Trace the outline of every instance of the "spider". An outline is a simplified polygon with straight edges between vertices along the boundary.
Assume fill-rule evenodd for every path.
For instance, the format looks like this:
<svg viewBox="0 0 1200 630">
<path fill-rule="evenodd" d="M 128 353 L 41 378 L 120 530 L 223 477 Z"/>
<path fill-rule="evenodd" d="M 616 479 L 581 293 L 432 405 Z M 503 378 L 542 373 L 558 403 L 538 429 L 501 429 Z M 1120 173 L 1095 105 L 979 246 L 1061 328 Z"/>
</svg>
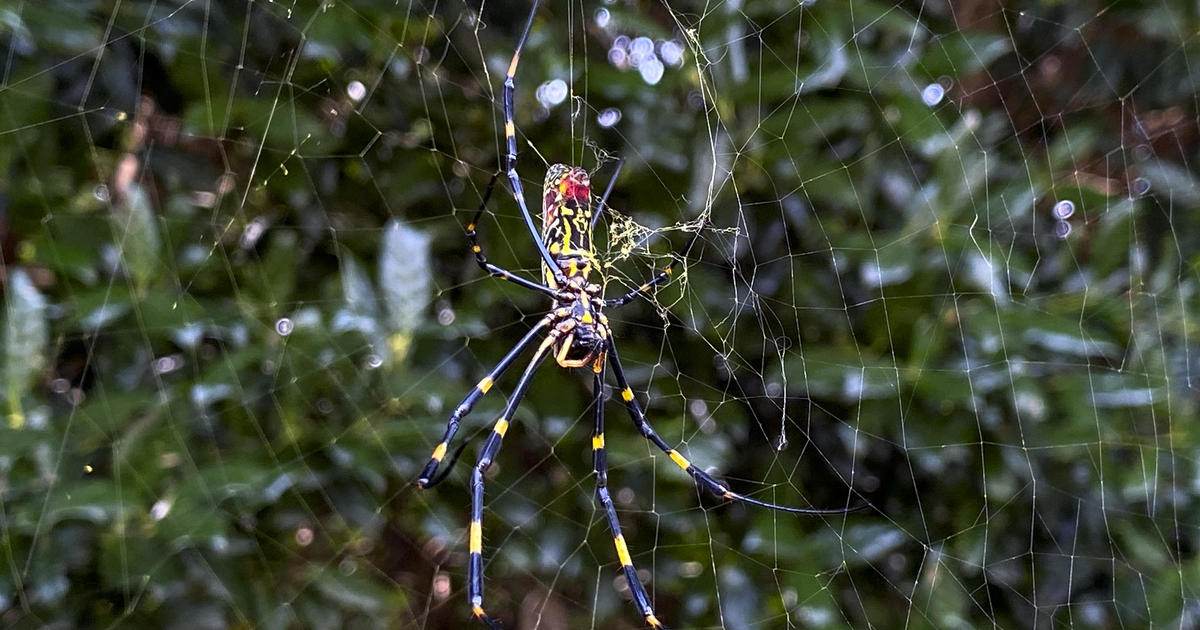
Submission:
<svg viewBox="0 0 1200 630">
<path fill-rule="evenodd" d="M 475 230 L 500 174 L 493 175 L 479 207 L 464 230 L 478 266 L 490 275 L 548 295 L 554 306 L 471 390 L 450 415 L 444 434 L 416 482 L 419 488 L 429 488 L 443 481 L 463 447 L 458 449 L 440 476 L 436 475 L 462 420 L 527 347 L 543 336 L 486 441 L 471 474 L 471 517 L 469 533 L 468 599 L 474 617 L 493 630 L 501 626 L 486 613 L 483 604 L 482 518 L 485 474 L 497 454 L 514 413 L 530 385 L 536 369 L 549 354 L 563 368 L 589 367 L 593 373 L 594 419 L 592 446 L 597 498 L 604 511 L 622 569 L 635 605 L 647 624 L 654 628 L 666 628 L 655 614 L 648 594 L 635 569 L 607 484 L 603 397 L 606 365 L 610 364 L 623 402 L 637 430 L 693 479 L 699 487 L 718 497 L 781 511 L 802 514 L 843 514 L 857 509 L 805 509 L 764 502 L 735 492 L 692 463 L 658 435 L 648 421 L 624 374 L 603 308 L 622 306 L 671 277 L 674 260 L 640 287 L 616 299 L 604 299 L 601 286 L 589 278 L 596 267 L 591 235 L 622 165 L 593 213 L 591 206 L 590 176 L 584 168 L 553 163 L 546 172 L 543 193 L 543 228 L 539 235 L 524 199 L 524 190 L 516 168 L 517 148 L 514 120 L 515 75 L 520 56 L 540 2 L 535 0 L 507 71 L 502 92 L 506 144 L 505 171 L 514 197 L 542 259 L 542 283 L 529 280 L 488 262 Z M 683 258 L 687 256 L 703 228 L 703 222 L 684 248 Z"/>
</svg>

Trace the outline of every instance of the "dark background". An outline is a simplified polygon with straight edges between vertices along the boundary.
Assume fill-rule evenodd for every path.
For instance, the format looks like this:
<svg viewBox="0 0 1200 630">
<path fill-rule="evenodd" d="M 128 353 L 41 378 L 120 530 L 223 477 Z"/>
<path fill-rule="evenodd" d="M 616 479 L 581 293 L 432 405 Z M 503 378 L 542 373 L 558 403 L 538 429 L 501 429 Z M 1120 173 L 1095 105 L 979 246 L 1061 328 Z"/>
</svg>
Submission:
<svg viewBox="0 0 1200 630">
<path fill-rule="evenodd" d="M 631 289 L 672 258 L 704 216 L 710 221 L 670 286 L 609 315 L 632 385 L 662 436 L 741 492 L 791 505 L 837 507 L 867 499 L 873 508 L 846 516 L 799 517 L 713 501 L 632 430 L 617 400 L 608 404 L 611 481 L 629 545 L 663 620 L 675 628 L 1197 627 L 1197 394 L 1200 194 L 1196 179 L 1200 18 L 1191 2 L 629 2 L 543 3 L 518 70 L 516 117 L 522 177 L 535 213 L 545 165 L 564 160 L 593 170 L 597 193 L 626 159 L 597 239 L 610 296 Z M 0 621 L 8 628 L 462 628 L 471 622 L 465 595 L 467 464 L 430 492 L 411 487 L 454 405 L 546 309 L 545 298 L 480 274 L 461 234 L 501 156 L 500 85 L 529 5 L 492 2 L 80 2 L 12 2 L 0 8 L 0 220 L 3 290 L 0 456 Z M 509 628 L 640 628 L 592 491 L 590 376 L 543 365 L 489 476 L 484 526 L 487 607 Z M 539 263 L 508 190 L 499 188 L 479 229 L 491 259 L 534 278 Z M 655 86 L 607 59 L 618 35 L 679 43 L 685 54 Z M 478 407 L 459 436 L 488 430 L 519 366 Z M 569 98 L 547 110 L 535 97 L 541 83 L 562 78 Z M 623 115 L 611 129 L 596 121 L 611 106 Z"/>
</svg>

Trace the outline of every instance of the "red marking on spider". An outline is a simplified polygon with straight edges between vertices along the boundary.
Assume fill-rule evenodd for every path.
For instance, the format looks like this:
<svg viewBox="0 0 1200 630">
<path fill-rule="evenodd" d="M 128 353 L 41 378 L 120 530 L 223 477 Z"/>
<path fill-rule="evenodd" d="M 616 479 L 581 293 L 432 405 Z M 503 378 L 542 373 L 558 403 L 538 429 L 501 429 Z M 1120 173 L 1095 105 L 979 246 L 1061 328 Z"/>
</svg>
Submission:
<svg viewBox="0 0 1200 630">
<path fill-rule="evenodd" d="M 576 200 L 581 205 L 586 204 L 590 197 L 590 186 L 586 178 L 582 181 L 574 180 L 568 180 L 564 186 L 564 197 Z"/>
</svg>

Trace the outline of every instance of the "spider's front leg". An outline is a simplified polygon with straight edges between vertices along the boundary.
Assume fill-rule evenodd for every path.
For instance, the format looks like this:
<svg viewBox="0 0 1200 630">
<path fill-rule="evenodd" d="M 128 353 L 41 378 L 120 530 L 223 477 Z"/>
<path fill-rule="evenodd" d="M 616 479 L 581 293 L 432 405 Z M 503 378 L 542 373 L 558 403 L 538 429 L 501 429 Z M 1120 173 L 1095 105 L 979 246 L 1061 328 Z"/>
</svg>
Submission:
<svg viewBox="0 0 1200 630">
<path fill-rule="evenodd" d="M 562 292 L 540 283 L 528 280 L 489 262 L 478 239 L 477 228 L 478 222 L 484 211 L 493 192 L 499 174 L 495 173 L 490 180 L 484 196 L 479 207 L 464 230 L 477 264 L 482 270 L 491 276 L 500 278 L 514 283 L 525 288 L 545 293 L 553 298 L 558 298 Z"/>
<path fill-rule="evenodd" d="M 521 53 L 533 23 L 540 0 L 534 0 L 524 29 L 516 47 L 505 77 L 502 92 L 506 152 L 505 157 L 505 169 L 512 193 L 521 211 L 523 220 L 533 239 L 540 256 L 549 269 L 560 286 L 566 284 L 566 277 L 559 268 L 540 236 L 524 198 L 523 187 L 516 167 L 517 153 L 517 145 L 514 116 L 515 112 L 515 76 Z"/>
</svg>

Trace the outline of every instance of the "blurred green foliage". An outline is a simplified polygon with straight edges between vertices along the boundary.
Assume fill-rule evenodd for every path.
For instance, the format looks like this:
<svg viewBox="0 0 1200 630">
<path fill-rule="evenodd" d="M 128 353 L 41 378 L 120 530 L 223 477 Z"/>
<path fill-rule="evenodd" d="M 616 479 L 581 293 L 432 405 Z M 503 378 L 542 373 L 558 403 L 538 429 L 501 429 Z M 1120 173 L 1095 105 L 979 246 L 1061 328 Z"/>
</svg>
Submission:
<svg viewBox="0 0 1200 630">
<path fill-rule="evenodd" d="M 627 160 L 601 233 L 610 296 L 635 286 L 665 262 L 699 216 L 711 221 L 677 282 L 610 315 L 630 378 L 660 433 L 699 464 L 718 468 L 734 487 L 767 500 L 831 508 L 867 499 L 873 509 L 841 517 L 801 518 L 712 501 L 631 430 L 615 400 L 608 405 L 611 475 L 627 539 L 663 619 L 675 628 L 896 627 L 1196 627 L 1198 579 L 1197 299 L 1200 253 L 1197 11 L 1193 2 L 1076 2 L 619 2 L 543 6 L 517 73 L 520 168 L 534 203 L 546 162 L 580 162 L 604 184 L 618 156 Z M 4 295 L 1 360 L 5 422 L 0 430 L 0 620 L 6 628 L 461 628 L 470 621 L 464 595 L 467 506 L 465 463 L 441 487 L 418 494 L 410 484 L 440 436 L 447 412 L 545 309 L 545 298 L 480 274 L 460 232 L 500 160 L 499 86 L 527 11 L 524 5 L 363 1 L 235 3 L 84 0 L 0 5 L 0 230 Z M 544 365 L 488 479 L 485 540 L 487 605 L 509 628 L 639 628 L 591 490 L 589 378 Z M 491 260 L 536 278 L 538 261 L 509 194 L 501 193 L 480 228 Z M 655 86 L 607 59 L 617 35 L 679 42 L 686 52 Z M 475 410 L 461 436 L 487 425 L 512 385 L 510 376 Z M 534 95 L 552 77 L 568 81 L 569 99 L 547 110 Z M 595 121 L 610 106 L 622 113 L 611 129 Z"/>
</svg>

